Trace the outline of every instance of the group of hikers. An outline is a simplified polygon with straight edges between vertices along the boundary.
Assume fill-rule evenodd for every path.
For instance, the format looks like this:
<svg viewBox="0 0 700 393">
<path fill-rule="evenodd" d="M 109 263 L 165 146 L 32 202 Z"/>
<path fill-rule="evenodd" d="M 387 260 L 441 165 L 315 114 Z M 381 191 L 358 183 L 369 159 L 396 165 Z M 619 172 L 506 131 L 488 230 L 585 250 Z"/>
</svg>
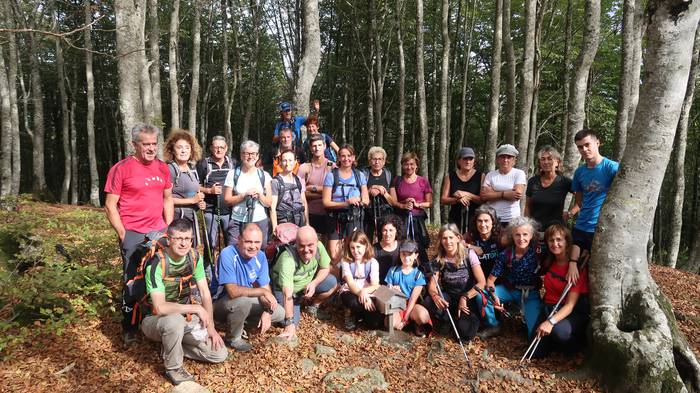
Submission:
<svg viewBox="0 0 700 393">
<path fill-rule="evenodd" d="M 226 360 L 229 348 L 241 352 L 252 350 L 246 333 L 256 327 L 263 333 L 273 326 L 281 328 L 280 337 L 295 337 L 303 309 L 310 318 L 328 320 L 342 307 L 344 328 L 350 332 L 360 325 L 375 329 L 391 323 L 395 329 L 411 331 L 421 337 L 434 333 L 454 335 L 459 341 L 498 336 L 503 319 L 521 312 L 529 339 L 539 340 L 530 357 L 544 357 L 554 350 L 573 354 L 584 346 L 589 312 L 586 263 L 601 208 L 619 165 L 599 154 L 600 139 L 592 129 L 578 131 L 574 140 L 584 161 L 571 180 L 559 171 L 563 161 L 557 150 L 547 145 L 537 152 L 539 171 L 531 178 L 515 166 L 519 151 L 507 143 L 496 149 L 497 169 L 484 174 L 479 168 L 473 148 L 463 146 L 455 156 L 455 166 L 444 179 L 439 204 L 449 208 L 449 223 L 440 228 L 435 243 L 436 256 L 430 261 L 427 251 L 432 245 L 425 221 L 434 197 L 429 180 L 417 174 L 421 162 L 415 153 L 407 152 L 400 157 L 401 175 L 392 174 L 386 167 L 387 152 L 378 145 L 367 150 L 368 167 L 356 169 L 356 153 L 351 145 L 338 146 L 329 135 L 320 132 L 317 117 L 292 116 L 290 103 L 282 103 L 269 154 L 263 157 L 258 142 L 243 141 L 237 159 L 230 155 L 226 138 L 212 137 L 207 158 L 193 135 L 185 130 L 171 130 L 160 161 L 157 126 L 137 124 L 131 130 L 134 153 L 111 167 L 105 184 L 107 218 L 119 236 L 123 264 L 123 338 L 126 346 L 134 342 L 139 328 L 149 340 L 161 342 L 166 377 L 175 385 L 194 378 L 183 366 L 183 357 L 214 363 Z M 386 320 L 378 311 L 373 294 L 381 286 L 387 286 L 406 299 L 405 308 Z M 223 338 L 216 330 L 215 320 L 225 329 Z M 567 207 L 565 201 L 571 192 L 574 201 Z M 302 142 L 302 126 L 309 136 Z"/>
</svg>

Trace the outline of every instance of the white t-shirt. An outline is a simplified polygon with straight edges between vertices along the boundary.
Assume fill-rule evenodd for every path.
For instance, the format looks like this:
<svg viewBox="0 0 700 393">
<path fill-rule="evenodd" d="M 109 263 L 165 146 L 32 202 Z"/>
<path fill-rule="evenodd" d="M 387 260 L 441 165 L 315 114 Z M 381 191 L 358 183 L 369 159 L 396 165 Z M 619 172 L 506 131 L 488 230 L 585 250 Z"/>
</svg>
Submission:
<svg viewBox="0 0 700 393">
<path fill-rule="evenodd" d="M 269 174 L 261 169 L 257 169 L 254 171 L 247 173 L 241 171 L 234 190 L 234 194 L 244 194 L 251 189 L 255 189 L 259 190 L 261 194 L 264 194 L 264 189 L 260 181 L 258 171 L 264 172 L 264 180 L 266 185 L 270 183 L 271 177 Z M 231 218 L 236 221 L 245 222 L 247 214 L 246 203 L 245 198 L 242 202 L 232 207 Z M 267 217 L 264 206 L 258 201 L 256 201 L 253 215 L 252 222 L 264 221 Z M 233 188 L 234 177 L 236 170 L 230 170 L 228 173 L 223 186 Z"/>
<path fill-rule="evenodd" d="M 515 185 L 527 185 L 527 179 L 524 171 L 514 167 L 508 174 L 502 174 L 497 170 L 490 171 L 485 177 L 483 184 L 484 187 L 488 187 L 497 192 L 508 191 L 512 191 Z M 520 205 L 519 201 L 511 201 L 503 199 L 489 201 L 488 205 L 492 207 L 496 212 L 499 220 L 506 223 L 511 221 L 512 219 L 520 216 Z"/>
</svg>

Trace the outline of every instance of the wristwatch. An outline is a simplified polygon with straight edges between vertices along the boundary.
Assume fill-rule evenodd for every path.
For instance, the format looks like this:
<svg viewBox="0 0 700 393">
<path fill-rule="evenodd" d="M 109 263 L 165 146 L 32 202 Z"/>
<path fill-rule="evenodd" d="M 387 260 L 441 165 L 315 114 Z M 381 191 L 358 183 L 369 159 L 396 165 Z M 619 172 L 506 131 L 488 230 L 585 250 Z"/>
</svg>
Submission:
<svg viewBox="0 0 700 393">
<path fill-rule="evenodd" d="M 291 318 L 284 318 L 282 325 L 285 327 L 287 327 L 293 324 L 293 318 L 289 317 Z"/>
<path fill-rule="evenodd" d="M 317 192 L 317 188 L 314 184 L 312 187 L 312 192 Z"/>
<path fill-rule="evenodd" d="M 555 325 L 559 322 L 553 317 L 549 318 L 548 320 L 553 327 Z"/>
</svg>

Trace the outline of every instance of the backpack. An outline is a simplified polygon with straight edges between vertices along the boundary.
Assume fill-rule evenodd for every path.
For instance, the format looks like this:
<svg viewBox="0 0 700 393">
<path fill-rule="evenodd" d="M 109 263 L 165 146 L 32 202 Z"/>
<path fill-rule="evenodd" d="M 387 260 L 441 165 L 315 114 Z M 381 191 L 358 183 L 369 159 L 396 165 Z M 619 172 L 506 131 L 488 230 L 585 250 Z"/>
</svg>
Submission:
<svg viewBox="0 0 700 393">
<path fill-rule="evenodd" d="M 421 273 L 420 271 L 417 267 L 413 269 L 415 269 L 414 278 L 414 282 L 416 282 L 419 277 L 420 273 Z M 396 271 L 398 266 L 392 266 L 389 270 L 387 274 L 387 276 L 393 275 L 395 271 Z"/>
<path fill-rule="evenodd" d="M 333 195 L 338 187 L 341 187 L 341 191 L 343 195 L 343 198 L 346 198 L 344 191 L 345 187 L 349 187 L 353 186 L 358 188 L 358 190 L 361 189 L 361 180 L 360 171 L 353 168 L 352 170 L 355 181 L 354 185 L 345 184 L 345 183 L 341 184 L 339 176 L 339 168 L 332 168 L 333 181 L 332 190 L 331 194 Z"/>
<path fill-rule="evenodd" d="M 231 188 L 235 189 L 236 186 L 240 176 L 242 170 L 240 165 L 237 165 L 234 169 L 233 183 L 233 187 Z M 260 169 L 261 168 L 256 168 L 257 174 L 258 175 L 263 191 L 265 188 L 265 175 L 264 170 Z"/>
<path fill-rule="evenodd" d="M 125 305 L 133 304 L 134 308 L 130 322 L 132 326 L 137 326 L 144 317 L 143 307 L 151 308 L 146 289 L 146 267 L 150 264 L 152 275 L 155 274 L 155 266 L 160 263 L 162 267 L 163 280 L 168 281 L 178 280 L 182 283 L 188 284 L 191 292 L 196 287 L 196 283 L 192 283 L 192 273 L 188 276 L 174 278 L 167 276 L 167 266 L 164 251 L 168 244 L 168 238 L 166 234 L 156 231 L 148 232 L 144 237 L 144 241 L 138 247 L 138 252 L 143 253 L 133 275 L 127 275 L 124 286 L 124 290 L 123 301 Z M 199 259 L 199 254 L 193 247 L 187 257 L 192 267 L 193 274 Z M 180 285 L 181 290 L 185 285 Z M 153 276 L 149 279 L 154 280 Z"/>
<path fill-rule="evenodd" d="M 174 176 L 174 181 L 172 182 L 173 186 L 173 188 L 177 186 L 179 181 L 180 176 L 182 175 L 182 171 L 179 166 L 173 161 L 168 164 L 168 166 L 170 170 L 171 176 Z M 195 177 L 198 183 L 199 183 L 199 176 L 196 170 L 193 169 L 195 169 L 194 165 L 188 162 L 188 166 L 190 170 L 190 172 L 194 172 Z"/>
<path fill-rule="evenodd" d="M 387 188 L 391 188 L 391 172 L 385 168 L 383 168 L 382 171 L 386 180 Z M 362 169 L 362 173 L 365 175 L 366 179 L 369 179 L 371 170 L 370 171 L 370 167 L 366 167 Z"/>
<path fill-rule="evenodd" d="M 368 280 L 371 270 L 371 264 L 369 261 L 364 264 L 365 266 L 365 280 Z M 349 263 L 349 268 L 350 268 L 353 279 L 355 279 L 356 265 L 356 263 Z"/>
<path fill-rule="evenodd" d="M 278 199 L 276 208 L 278 223 L 291 222 L 300 226 L 304 224 L 303 205 L 299 208 L 294 209 L 295 202 L 301 203 L 301 194 L 302 186 L 299 177 L 293 174 L 295 185 L 291 185 L 287 184 L 279 173 L 273 178 L 278 182 L 279 186 Z M 284 201 L 282 197 L 285 191 L 287 191 L 289 196 L 289 201 Z M 298 199 L 295 200 L 293 192 L 295 190 L 299 190 L 300 194 Z"/>
<path fill-rule="evenodd" d="M 269 269 L 271 270 L 284 252 L 288 252 L 293 258 L 295 262 L 295 274 L 299 269 L 302 262 L 300 257 L 298 254 L 295 242 L 296 237 L 299 227 L 292 223 L 284 223 L 277 226 L 272 240 L 269 241 L 265 251 L 266 256 L 269 262 Z M 320 255 L 318 250 L 314 258 L 320 263 Z"/>
</svg>

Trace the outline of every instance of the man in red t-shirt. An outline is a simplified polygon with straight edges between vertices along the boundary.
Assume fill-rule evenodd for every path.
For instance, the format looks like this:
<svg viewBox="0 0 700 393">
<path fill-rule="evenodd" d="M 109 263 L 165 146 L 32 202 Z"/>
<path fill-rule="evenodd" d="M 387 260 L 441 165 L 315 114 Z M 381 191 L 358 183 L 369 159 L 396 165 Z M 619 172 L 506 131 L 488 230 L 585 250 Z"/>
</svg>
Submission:
<svg viewBox="0 0 700 393">
<path fill-rule="evenodd" d="M 134 253 L 139 245 L 144 241 L 144 234 L 153 231 L 164 231 L 173 218 L 174 211 L 170 175 L 166 164 L 157 158 L 159 129 L 153 125 L 136 124 L 131 131 L 134 154 L 116 163 L 109 171 L 104 190 L 106 194 L 105 206 L 107 218 L 119 237 L 123 261 L 123 276 L 125 282 L 127 277 L 133 277 L 139 262 L 139 256 Z M 135 334 L 138 330 L 138 324 L 131 324 L 135 304 L 122 303 L 123 323 L 123 337 L 125 346 L 135 342 Z"/>
</svg>

